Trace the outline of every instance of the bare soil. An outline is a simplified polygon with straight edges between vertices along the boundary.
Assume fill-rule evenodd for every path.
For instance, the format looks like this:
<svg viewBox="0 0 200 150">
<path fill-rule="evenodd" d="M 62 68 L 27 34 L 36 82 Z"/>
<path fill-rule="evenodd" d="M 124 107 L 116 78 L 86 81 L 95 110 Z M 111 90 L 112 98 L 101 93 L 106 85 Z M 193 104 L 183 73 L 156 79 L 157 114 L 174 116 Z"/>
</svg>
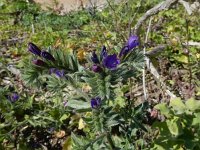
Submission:
<svg viewBox="0 0 200 150">
<path fill-rule="evenodd" d="M 106 0 L 33 0 L 37 3 L 40 4 L 43 9 L 49 9 L 47 8 L 55 9 L 53 10 L 60 12 L 58 13 L 63 14 L 65 13 L 73 10 L 77 10 L 82 8 L 86 8 L 94 6 L 96 6 L 100 8 L 104 7 L 106 4 Z"/>
</svg>

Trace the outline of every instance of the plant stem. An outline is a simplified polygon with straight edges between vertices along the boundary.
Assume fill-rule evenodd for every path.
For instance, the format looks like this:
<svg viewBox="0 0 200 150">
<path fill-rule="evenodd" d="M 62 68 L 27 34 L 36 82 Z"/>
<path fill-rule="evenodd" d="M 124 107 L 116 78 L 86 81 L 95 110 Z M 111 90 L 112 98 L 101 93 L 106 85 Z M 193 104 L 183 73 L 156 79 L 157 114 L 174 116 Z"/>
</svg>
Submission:
<svg viewBox="0 0 200 150">
<path fill-rule="evenodd" d="M 107 133 L 107 139 L 110 145 L 112 150 L 116 150 L 114 149 L 116 148 L 111 137 L 110 133 L 108 131 Z"/>
<path fill-rule="evenodd" d="M 190 56 L 189 41 L 190 36 L 189 27 L 189 21 L 186 17 L 185 21 L 186 19 L 186 33 L 187 31 L 186 36 L 186 40 L 187 38 L 186 45 L 186 49 L 187 53 L 188 63 L 189 77 L 190 91 L 192 88 L 192 76 L 191 61 Z"/>
</svg>

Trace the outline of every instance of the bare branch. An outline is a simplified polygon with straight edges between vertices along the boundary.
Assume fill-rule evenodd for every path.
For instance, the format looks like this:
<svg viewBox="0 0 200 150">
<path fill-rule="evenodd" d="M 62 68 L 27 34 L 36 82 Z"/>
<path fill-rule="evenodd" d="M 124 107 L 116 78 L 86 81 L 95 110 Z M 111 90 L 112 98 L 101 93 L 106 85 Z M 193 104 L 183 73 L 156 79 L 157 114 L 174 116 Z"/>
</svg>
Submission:
<svg viewBox="0 0 200 150">
<path fill-rule="evenodd" d="M 166 44 L 162 44 L 160 45 L 159 45 L 153 48 L 149 51 L 146 52 L 146 56 L 152 56 L 156 55 L 164 50 L 166 50 L 164 49 L 168 46 L 171 46 Z M 189 41 L 188 44 L 186 42 L 182 43 L 185 47 L 185 45 L 191 46 L 200 47 L 200 42 Z"/>
<path fill-rule="evenodd" d="M 144 98 L 145 102 L 147 99 L 147 93 L 146 86 L 145 73 L 145 66 L 143 69 L 143 86 Z M 145 39 L 145 43 L 147 43 L 148 40 L 148 36 L 150 31 L 152 18 L 150 18 L 148 27 Z M 146 46 L 144 46 L 143 51 L 144 56 L 146 53 Z M 146 55 L 145 58 L 146 60 Z"/>
<path fill-rule="evenodd" d="M 200 42 L 196 42 L 190 41 L 188 42 L 188 46 L 193 46 L 200 47 Z M 183 45 L 186 45 L 186 43 L 183 43 Z"/>
<path fill-rule="evenodd" d="M 191 15 L 192 14 L 192 10 L 188 2 L 187 2 L 183 0 L 179 0 L 179 3 L 183 5 L 185 8 L 188 14 Z"/>
<path fill-rule="evenodd" d="M 169 89 L 161 79 L 161 78 L 158 72 L 154 66 L 151 62 L 149 58 L 147 56 L 146 59 L 146 63 L 147 67 L 151 73 L 155 78 L 157 80 L 162 84 L 160 85 L 166 89 L 165 91 L 171 98 L 175 98 L 176 97 Z"/>
<path fill-rule="evenodd" d="M 155 47 L 150 51 L 147 51 L 146 54 L 148 56 L 152 56 L 157 54 L 163 51 L 167 46 L 166 44 L 161 44 L 163 45 L 159 45 Z"/>
<path fill-rule="evenodd" d="M 165 1 L 164 1 L 160 3 L 151 9 L 146 12 L 139 20 L 135 26 L 134 28 L 134 32 L 137 36 L 138 35 L 140 28 L 143 23 L 144 22 L 150 17 L 154 15 L 159 13 L 161 11 L 166 10 L 173 4 L 177 3 L 179 1 L 177 0 L 167 0 Z"/>
</svg>

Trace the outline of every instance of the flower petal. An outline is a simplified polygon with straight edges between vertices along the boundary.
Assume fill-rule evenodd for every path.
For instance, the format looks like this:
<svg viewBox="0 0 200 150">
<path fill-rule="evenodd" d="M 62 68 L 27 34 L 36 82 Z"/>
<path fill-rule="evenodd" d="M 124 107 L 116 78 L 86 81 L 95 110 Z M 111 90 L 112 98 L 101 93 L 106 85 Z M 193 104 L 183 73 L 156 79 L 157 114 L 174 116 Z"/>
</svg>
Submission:
<svg viewBox="0 0 200 150">
<path fill-rule="evenodd" d="M 97 97 L 96 98 L 92 98 L 91 101 L 91 107 L 94 109 L 98 108 L 100 106 L 101 102 L 101 98 Z"/>
<path fill-rule="evenodd" d="M 64 70 L 56 70 L 55 73 L 56 76 L 60 78 L 64 77 Z"/>
<path fill-rule="evenodd" d="M 133 35 L 131 36 L 130 36 L 126 44 L 127 47 L 128 45 L 129 50 L 130 50 L 134 48 L 139 45 L 139 40 L 137 36 Z"/>
<path fill-rule="evenodd" d="M 115 70 L 120 63 L 120 60 L 118 59 L 116 54 L 112 54 L 114 55 L 109 55 L 106 57 L 105 58 L 103 61 L 103 65 L 107 68 L 111 70 Z"/>
<path fill-rule="evenodd" d="M 92 59 L 93 63 L 98 64 L 100 63 L 98 57 L 99 56 L 97 56 L 95 51 L 92 52 L 91 61 Z"/>
<path fill-rule="evenodd" d="M 100 54 L 100 60 L 101 60 L 107 56 L 107 50 L 105 46 L 103 46 Z"/>
</svg>

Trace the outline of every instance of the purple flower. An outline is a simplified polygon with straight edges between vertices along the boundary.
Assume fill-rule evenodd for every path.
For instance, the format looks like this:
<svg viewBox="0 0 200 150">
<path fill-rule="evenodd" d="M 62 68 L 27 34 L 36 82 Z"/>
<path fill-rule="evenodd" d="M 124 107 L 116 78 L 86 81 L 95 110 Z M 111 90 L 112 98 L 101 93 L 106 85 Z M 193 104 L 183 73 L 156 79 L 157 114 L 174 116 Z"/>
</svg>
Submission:
<svg viewBox="0 0 200 150">
<path fill-rule="evenodd" d="M 55 68 L 50 68 L 49 70 L 50 74 L 54 74 L 58 77 L 60 78 L 64 77 L 65 73 L 64 75 L 64 70 L 60 70 Z"/>
<path fill-rule="evenodd" d="M 117 68 L 117 66 L 120 62 L 120 61 L 117 56 L 116 54 L 110 55 L 107 54 L 107 51 L 105 46 L 103 46 L 100 54 L 100 62 L 98 58 L 98 57 L 95 52 L 96 51 L 93 51 L 91 59 L 93 59 L 91 60 L 95 63 L 92 67 L 92 70 L 95 72 L 100 72 L 104 69 L 101 68 L 105 68 L 105 67 L 111 70 L 113 70 Z"/>
<path fill-rule="evenodd" d="M 97 73 L 97 72 L 101 72 L 102 70 L 102 68 L 98 65 L 93 65 L 92 68 L 93 71 Z"/>
<path fill-rule="evenodd" d="M 109 55 L 103 59 L 103 65 L 107 68 L 111 70 L 114 70 L 118 67 L 116 66 L 120 64 L 120 60 L 118 59 L 116 54 L 112 54 L 114 55 Z"/>
<path fill-rule="evenodd" d="M 41 50 L 34 44 L 30 42 L 29 44 L 28 42 L 28 50 L 32 53 L 39 56 L 41 55 Z"/>
<path fill-rule="evenodd" d="M 119 56 L 120 57 L 127 55 L 132 49 L 139 45 L 139 40 L 137 36 L 133 35 L 131 36 L 130 36 L 126 44 L 121 50 Z"/>
<path fill-rule="evenodd" d="M 10 96 L 8 96 L 8 98 L 11 102 L 15 102 L 19 99 L 19 95 L 15 92 L 13 94 L 12 92 Z"/>
<path fill-rule="evenodd" d="M 107 50 L 105 46 L 103 46 L 101 51 L 100 58 L 101 60 L 106 57 L 107 57 Z"/>
<path fill-rule="evenodd" d="M 32 63 L 37 66 L 44 67 L 48 65 L 43 61 L 39 59 L 35 59 L 37 60 L 33 60 Z"/>
<path fill-rule="evenodd" d="M 139 45 L 139 40 L 137 36 L 133 35 L 131 36 L 130 36 L 126 44 L 127 47 L 128 45 L 129 50 L 130 50 L 134 48 Z"/>
<path fill-rule="evenodd" d="M 92 53 L 91 60 L 94 62 L 92 63 L 99 64 L 100 63 L 98 57 L 95 52 L 94 50 Z"/>
<path fill-rule="evenodd" d="M 51 61 L 55 61 L 55 59 L 49 52 L 43 51 L 41 53 L 41 57 L 45 58 L 46 59 Z"/>
<path fill-rule="evenodd" d="M 56 76 L 60 78 L 64 77 L 64 70 L 56 70 L 55 73 Z"/>
<path fill-rule="evenodd" d="M 92 98 L 91 101 L 91 107 L 94 109 L 98 108 L 100 106 L 101 102 L 101 98 L 97 97 L 96 98 Z"/>
</svg>

